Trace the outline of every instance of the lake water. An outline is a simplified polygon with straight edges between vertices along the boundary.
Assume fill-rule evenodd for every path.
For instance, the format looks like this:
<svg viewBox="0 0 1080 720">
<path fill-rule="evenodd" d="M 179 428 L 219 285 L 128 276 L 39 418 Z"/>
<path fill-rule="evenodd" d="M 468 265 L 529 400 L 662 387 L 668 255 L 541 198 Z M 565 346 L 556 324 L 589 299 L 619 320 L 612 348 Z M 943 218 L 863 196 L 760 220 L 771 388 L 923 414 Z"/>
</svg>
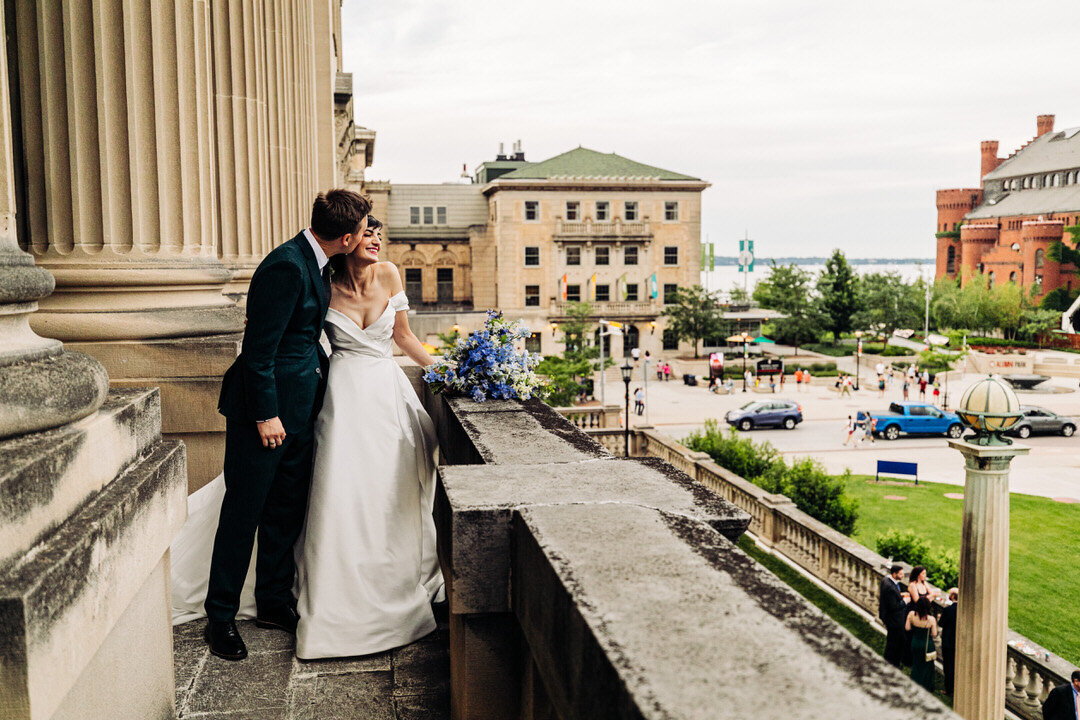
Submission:
<svg viewBox="0 0 1080 720">
<path fill-rule="evenodd" d="M 903 263 L 894 264 L 852 264 L 851 266 L 855 272 L 860 274 L 897 272 L 907 282 L 912 282 L 921 277 L 932 277 L 935 269 L 931 262 L 924 265 Z M 724 295 L 734 287 L 743 287 L 743 275 L 736 266 L 716 266 L 715 270 L 708 272 L 702 272 L 702 285 L 713 291 L 719 291 Z M 746 277 L 746 287 L 752 293 L 758 281 L 767 277 L 772 271 L 771 265 L 761 262 L 756 262 L 754 271 Z M 824 264 L 817 265 L 800 265 L 801 269 L 808 272 L 815 277 L 824 270 Z"/>
</svg>

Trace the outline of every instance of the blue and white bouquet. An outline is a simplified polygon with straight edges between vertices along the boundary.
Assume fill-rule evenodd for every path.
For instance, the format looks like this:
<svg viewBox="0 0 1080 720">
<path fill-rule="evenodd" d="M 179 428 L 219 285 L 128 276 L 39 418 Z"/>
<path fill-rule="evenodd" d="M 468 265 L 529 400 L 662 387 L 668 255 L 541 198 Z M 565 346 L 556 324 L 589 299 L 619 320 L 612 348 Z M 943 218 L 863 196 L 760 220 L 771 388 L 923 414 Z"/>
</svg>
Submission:
<svg viewBox="0 0 1080 720">
<path fill-rule="evenodd" d="M 529 335 L 529 330 L 520 323 L 507 321 L 499 311 L 489 310 L 484 328 L 456 341 L 454 345 L 446 350 L 441 360 L 437 361 L 426 370 L 424 377 L 435 393 L 447 390 L 469 396 L 477 403 L 489 399 L 529 399 L 543 383 L 534 370 L 540 359 L 539 354 L 517 349 L 516 343 Z"/>
</svg>

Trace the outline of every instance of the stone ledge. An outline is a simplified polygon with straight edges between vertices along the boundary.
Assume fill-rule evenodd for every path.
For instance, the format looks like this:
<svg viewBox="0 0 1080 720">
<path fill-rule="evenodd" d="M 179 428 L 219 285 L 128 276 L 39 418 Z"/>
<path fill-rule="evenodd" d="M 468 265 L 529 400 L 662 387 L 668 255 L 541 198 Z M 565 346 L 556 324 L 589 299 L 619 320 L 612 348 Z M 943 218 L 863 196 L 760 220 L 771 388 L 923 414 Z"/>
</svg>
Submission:
<svg viewBox="0 0 1080 720">
<path fill-rule="evenodd" d="M 123 474 L 108 485 L 36 547 L 31 550 L 0 577 L 0 715 L 14 720 L 49 717 L 81 674 L 141 586 L 167 550 L 186 515 L 186 470 L 183 444 L 162 440 Z"/>
<path fill-rule="evenodd" d="M 158 393 L 153 389 L 111 391 L 101 408 L 88 418 L 55 429 L 0 441 L 0 570 L 46 536 L 89 498 L 104 487 L 160 438 L 160 405 Z"/>
<path fill-rule="evenodd" d="M 734 540 L 744 532 L 751 517 L 660 460 L 605 459 L 573 463 L 537 465 L 440 466 L 436 513 L 445 532 L 444 551 L 452 571 L 451 611 L 455 613 L 506 612 L 509 608 L 511 520 L 516 509 L 537 506 L 594 505 L 616 503 L 655 508 L 696 518 Z"/>
<path fill-rule="evenodd" d="M 687 518 L 627 504 L 525 507 L 514 517 L 513 606 L 548 699 L 559 717 L 660 718 L 715 718 L 720 707 L 725 717 L 788 718 L 818 715 L 837 719 L 956 718 L 949 710 L 741 552 L 707 525 Z"/>
</svg>

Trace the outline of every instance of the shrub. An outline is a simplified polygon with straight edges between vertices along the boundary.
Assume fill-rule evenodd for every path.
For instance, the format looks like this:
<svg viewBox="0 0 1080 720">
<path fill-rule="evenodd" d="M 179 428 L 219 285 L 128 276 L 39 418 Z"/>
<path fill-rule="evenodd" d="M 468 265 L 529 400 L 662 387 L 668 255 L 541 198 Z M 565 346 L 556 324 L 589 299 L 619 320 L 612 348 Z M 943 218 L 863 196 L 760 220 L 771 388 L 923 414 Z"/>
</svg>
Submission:
<svg viewBox="0 0 1080 720">
<path fill-rule="evenodd" d="M 683 442 L 689 449 L 708 453 L 717 464 L 743 477 L 768 492 L 784 494 L 792 500 L 799 509 L 836 530 L 849 535 L 854 531 L 857 515 L 857 501 L 845 493 L 844 486 L 848 473 L 840 478 L 829 476 L 818 461 L 808 458 L 787 463 L 773 446 L 767 442 L 756 443 L 730 429 L 725 434 L 715 420 L 707 420 L 703 430 L 692 432 Z"/>
<path fill-rule="evenodd" d="M 957 552 L 950 550 L 938 549 L 920 538 L 917 533 L 911 530 L 891 530 L 877 537 L 875 550 L 882 556 L 905 562 L 913 566 L 920 565 L 926 568 L 929 582 L 939 588 L 946 589 L 957 586 L 959 575 L 959 564 Z"/>
<path fill-rule="evenodd" d="M 892 345 L 888 345 L 882 352 L 882 356 L 889 357 L 893 357 L 904 356 L 914 354 L 915 351 L 901 347 Z"/>
<path fill-rule="evenodd" d="M 813 374 L 824 375 L 837 374 L 837 366 L 835 362 L 816 362 L 808 364 L 798 363 L 785 363 L 785 373 L 793 373 L 797 370 L 809 370 Z"/>
</svg>

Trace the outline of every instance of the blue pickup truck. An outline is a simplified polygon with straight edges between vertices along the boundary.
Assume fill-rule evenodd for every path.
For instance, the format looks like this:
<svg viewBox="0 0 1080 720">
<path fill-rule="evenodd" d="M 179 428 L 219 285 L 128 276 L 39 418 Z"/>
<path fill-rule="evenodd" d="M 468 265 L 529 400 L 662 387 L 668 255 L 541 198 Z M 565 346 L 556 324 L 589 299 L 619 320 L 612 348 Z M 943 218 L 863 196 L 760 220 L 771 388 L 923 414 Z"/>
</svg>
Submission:
<svg viewBox="0 0 1080 720">
<path fill-rule="evenodd" d="M 888 413 L 870 413 L 870 418 L 877 421 L 874 427 L 874 435 L 890 440 L 895 440 L 903 433 L 911 435 L 945 435 L 951 438 L 958 438 L 962 435 L 964 427 L 956 414 L 948 411 L 944 411 L 929 403 L 921 402 L 896 402 L 890 404 Z M 858 415 L 859 422 L 867 422 L 867 415 L 861 411 Z"/>
</svg>

